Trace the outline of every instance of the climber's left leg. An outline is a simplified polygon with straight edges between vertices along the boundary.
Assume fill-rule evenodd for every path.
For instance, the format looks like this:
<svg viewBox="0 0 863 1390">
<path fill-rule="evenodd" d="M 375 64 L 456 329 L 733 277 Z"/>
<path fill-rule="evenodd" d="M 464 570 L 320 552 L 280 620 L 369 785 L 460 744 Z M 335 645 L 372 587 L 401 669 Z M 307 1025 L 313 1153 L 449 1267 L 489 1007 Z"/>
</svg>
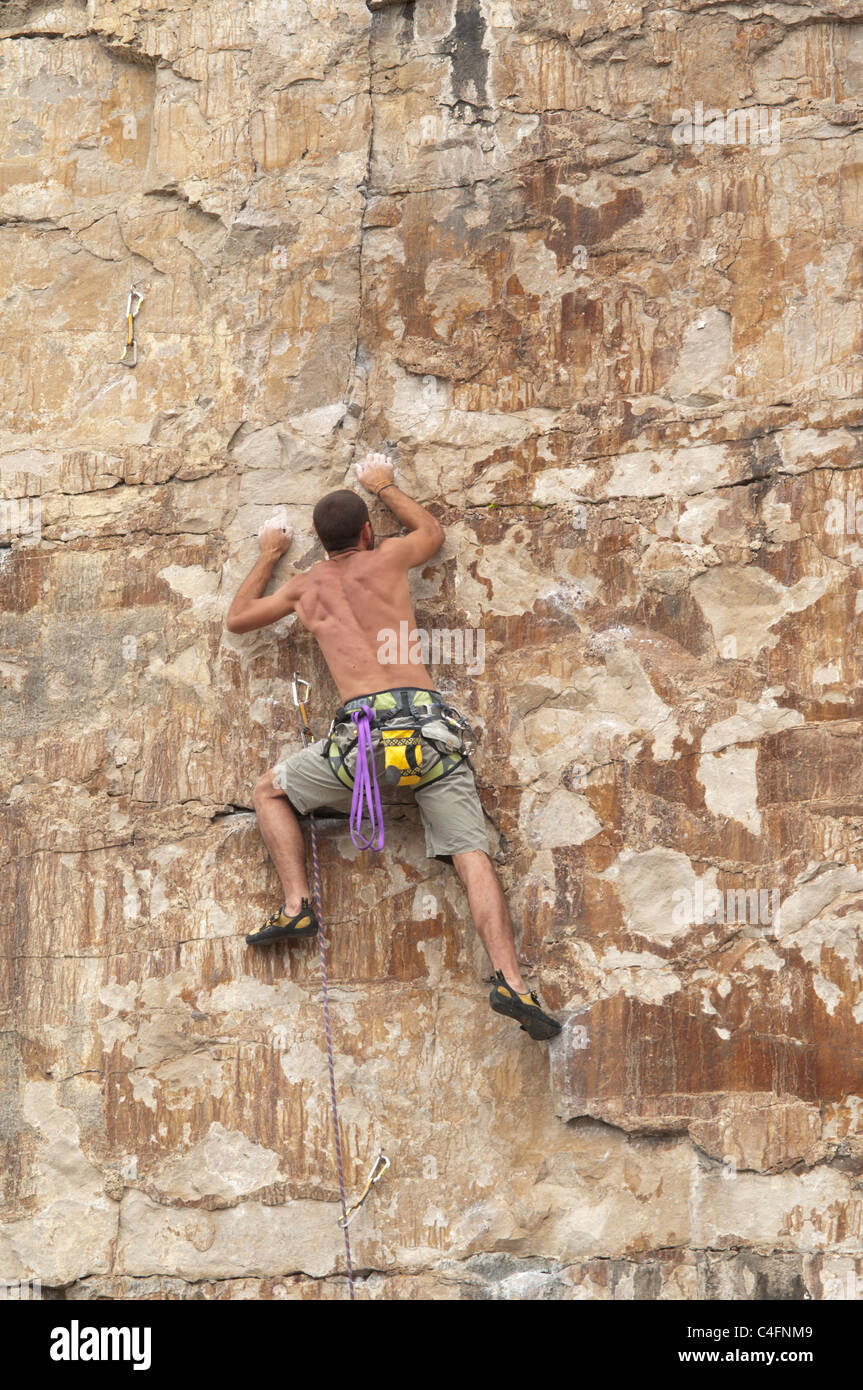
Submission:
<svg viewBox="0 0 863 1390">
<path fill-rule="evenodd" d="M 284 895 L 284 909 L 290 916 L 298 912 L 303 898 L 308 898 L 309 888 L 305 862 L 305 847 L 301 827 L 284 791 L 274 785 L 272 768 L 257 781 L 253 801 L 261 834 L 280 879 Z"/>
<path fill-rule="evenodd" d="M 249 945 L 314 936 L 318 929 L 318 921 L 310 901 L 305 859 L 305 847 L 299 817 L 324 807 L 340 812 L 349 811 L 351 793 L 339 783 L 322 753 L 323 743 L 319 741 L 281 760 L 258 780 L 254 794 L 254 803 L 260 831 L 280 879 L 284 896 L 283 905 L 245 938 Z"/>
</svg>

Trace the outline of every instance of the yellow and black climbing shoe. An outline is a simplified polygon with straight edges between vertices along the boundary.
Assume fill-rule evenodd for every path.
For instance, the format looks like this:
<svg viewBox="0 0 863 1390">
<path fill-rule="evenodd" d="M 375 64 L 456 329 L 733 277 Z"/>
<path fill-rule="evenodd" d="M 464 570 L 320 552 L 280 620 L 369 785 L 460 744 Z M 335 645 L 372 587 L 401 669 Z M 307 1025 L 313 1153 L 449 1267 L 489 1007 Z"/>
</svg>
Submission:
<svg viewBox="0 0 863 1390">
<path fill-rule="evenodd" d="M 263 923 L 246 937 L 246 943 L 253 945 L 312 937 L 318 932 L 318 923 L 314 911 L 307 898 L 302 898 L 299 912 L 291 918 L 285 914 L 284 905 L 277 911 L 269 915 Z"/>
<path fill-rule="evenodd" d="M 536 992 L 520 994 L 508 985 L 502 972 L 498 970 L 495 975 L 495 983 L 488 999 L 493 1011 L 516 1019 L 533 1040 L 547 1040 L 561 1031 L 561 1024 L 542 1010 Z"/>
</svg>

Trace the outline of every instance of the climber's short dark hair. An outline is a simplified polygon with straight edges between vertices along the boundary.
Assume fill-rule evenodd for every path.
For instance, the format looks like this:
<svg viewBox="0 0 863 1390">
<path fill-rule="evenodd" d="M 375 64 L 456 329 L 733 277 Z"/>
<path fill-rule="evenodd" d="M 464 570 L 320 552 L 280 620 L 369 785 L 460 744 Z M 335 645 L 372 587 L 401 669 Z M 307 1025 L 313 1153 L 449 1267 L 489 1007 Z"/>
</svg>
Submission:
<svg viewBox="0 0 863 1390">
<path fill-rule="evenodd" d="M 318 501 L 313 511 L 313 525 L 327 553 L 335 553 L 358 545 L 363 527 L 370 519 L 366 502 L 357 494 L 349 490 L 338 490 L 328 494 Z"/>
</svg>

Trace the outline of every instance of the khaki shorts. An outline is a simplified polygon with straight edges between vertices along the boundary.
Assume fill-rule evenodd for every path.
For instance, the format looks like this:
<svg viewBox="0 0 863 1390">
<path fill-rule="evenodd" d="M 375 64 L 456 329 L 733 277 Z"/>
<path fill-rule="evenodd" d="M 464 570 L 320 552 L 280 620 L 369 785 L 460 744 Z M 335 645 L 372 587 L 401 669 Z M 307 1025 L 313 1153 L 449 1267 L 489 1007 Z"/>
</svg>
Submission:
<svg viewBox="0 0 863 1390">
<path fill-rule="evenodd" d="M 484 813 L 471 769 L 466 760 L 444 776 L 414 791 L 425 833 L 427 857 L 449 861 L 454 854 L 480 849 L 487 853 L 489 849 Z M 327 740 L 321 740 L 278 761 L 273 768 L 274 785 L 285 794 L 299 816 L 325 808 L 344 814 L 350 813 L 352 793 L 335 775 L 325 754 Z M 384 753 L 378 729 L 371 734 L 375 747 L 375 764 L 379 785 L 384 791 Z"/>
</svg>

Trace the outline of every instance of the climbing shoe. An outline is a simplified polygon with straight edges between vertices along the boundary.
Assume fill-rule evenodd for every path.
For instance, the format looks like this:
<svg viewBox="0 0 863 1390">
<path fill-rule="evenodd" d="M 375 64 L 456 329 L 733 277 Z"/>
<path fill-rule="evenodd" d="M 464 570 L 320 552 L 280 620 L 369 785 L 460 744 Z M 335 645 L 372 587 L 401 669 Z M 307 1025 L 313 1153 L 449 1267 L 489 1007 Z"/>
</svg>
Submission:
<svg viewBox="0 0 863 1390">
<path fill-rule="evenodd" d="M 299 913 L 289 918 L 285 913 L 283 904 L 281 908 L 267 917 L 261 926 L 252 931 L 246 938 L 246 944 L 255 945 L 279 941 L 313 937 L 318 932 L 318 924 L 314 911 L 307 898 L 302 898 Z"/>
<path fill-rule="evenodd" d="M 542 1010 L 537 994 L 532 991 L 521 995 L 508 985 L 502 972 L 498 970 L 495 975 L 495 983 L 489 997 L 490 1005 L 493 1011 L 515 1019 L 520 1023 L 522 1030 L 526 1031 L 533 1040 L 547 1040 L 561 1031 L 561 1024 Z"/>
</svg>

